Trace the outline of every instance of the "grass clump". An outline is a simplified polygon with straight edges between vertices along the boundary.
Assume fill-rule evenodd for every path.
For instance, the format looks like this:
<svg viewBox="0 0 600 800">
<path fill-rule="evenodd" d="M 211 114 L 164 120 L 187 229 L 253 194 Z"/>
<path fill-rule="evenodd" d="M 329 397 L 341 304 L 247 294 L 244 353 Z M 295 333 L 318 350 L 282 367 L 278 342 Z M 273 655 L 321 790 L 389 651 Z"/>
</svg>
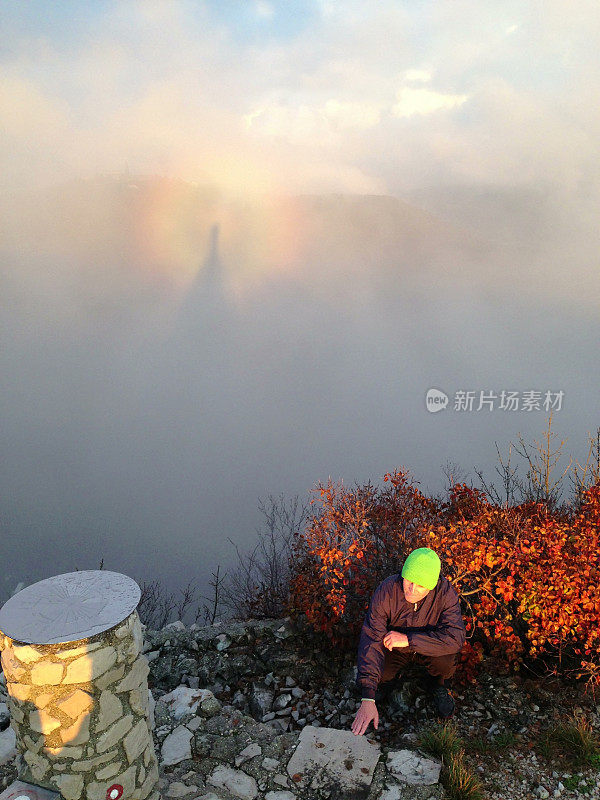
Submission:
<svg viewBox="0 0 600 800">
<path fill-rule="evenodd" d="M 483 735 L 472 736 L 468 741 L 468 750 L 482 754 L 503 751 L 516 744 L 516 739 L 513 731 L 505 731 L 491 738 Z"/>
<path fill-rule="evenodd" d="M 438 758 L 449 761 L 450 757 L 458 753 L 463 747 L 462 741 L 457 731 L 456 726 L 452 723 L 446 723 L 441 726 L 428 728 L 422 731 L 418 739 L 418 744 L 422 749 Z"/>
<path fill-rule="evenodd" d="M 420 748 L 441 760 L 443 765 L 440 775 L 440 779 L 449 800 L 483 800 L 482 786 L 479 780 L 464 762 L 465 754 L 463 743 L 453 723 L 445 723 L 444 725 L 424 730 L 419 737 L 418 742 Z"/>
<path fill-rule="evenodd" d="M 596 782 L 587 783 L 587 782 L 582 783 L 582 777 L 576 774 L 566 778 L 563 778 L 563 783 L 566 788 L 572 791 L 577 791 L 584 794 L 590 794 Z"/>
<path fill-rule="evenodd" d="M 571 766 L 577 769 L 582 769 L 592 767 L 600 769 L 600 740 L 594 732 L 588 720 L 582 715 L 573 714 L 563 723 L 556 725 L 542 737 L 539 746 L 540 752 L 546 757 L 556 756 L 561 757 Z"/>
<path fill-rule="evenodd" d="M 453 755 L 448 765 L 448 770 L 443 784 L 449 800 L 483 800 L 484 796 L 481 783 L 464 762 L 464 750 L 460 750 L 457 754 Z"/>
</svg>

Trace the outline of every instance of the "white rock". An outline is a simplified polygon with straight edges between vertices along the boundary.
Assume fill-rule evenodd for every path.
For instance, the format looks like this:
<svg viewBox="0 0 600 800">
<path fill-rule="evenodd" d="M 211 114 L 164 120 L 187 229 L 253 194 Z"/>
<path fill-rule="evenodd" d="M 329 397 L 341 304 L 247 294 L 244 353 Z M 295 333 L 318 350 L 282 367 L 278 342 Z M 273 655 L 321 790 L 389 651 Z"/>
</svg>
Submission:
<svg viewBox="0 0 600 800">
<path fill-rule="evenodd" d="M 15 731 L 10 727 L 0 733 L 0 765 L 4 764 L 13 759 L 17 755 Z"/>
<path fill-rule="evenodd" d="M 218 651 L 222 651 L 228 648 L 231 643 L 231 639 L 226 633 L 222 633 L 217 636 L 215 643 L 215 646 Z"/>
<path fill-rule="evenodd" d="M 181 724 L 170 734 L 165 739 L 161 748 L 161 760 L 164 765 L 172 765 L 191 758 L 191 740 L 194 734 Z"/>
<path fill-rule="evenodd" d="M 261 754 L 263 749 L 256 743 L 251 743 L 238 754 L 235 759 L 235 766 L 238 767 L 244 762 Z"/>
<path fill-rule="evenodd" d="M 284 709 L 291 703 L 292 697 L 290 693 L 282 693 L 274 700 L 273 705 L 273 709 L 276 711 Z"/>
<path fill-rule="evenodd" d="M 436 761 L 422 757 L 416 752 L 410 750 L 390 751 L 387 758 L 387 768 L 396 778 L 405 783 L 413 785 L 431 785 L 438 782 L 441 768 L 441 762 Z"/>
<path fill-rule="evenodd" d="M 218 766 L 208 778 L 208 783 L 227 791 L 243 800 L 254 800 L 258 793 L 258 787 L 255 779 L 243 772 L 229 767 L 222 766 Z"/>
<path fill-rule="evenodd" d="M 185 630 L 186 626 L 179 620 L 172 622 L 164 626 L 163 630 Z"/>
<path fill-rule="evenodd" d="M 149 663 L 157 659 L 160 655 L 160 651 L 159 650 L 156 650 L 145 653 L 147 660 Z"/>
<path fill-rule="evenodd" d="M 185 686 L 181 685 L 169 693 L 164 695 L 159 699 L 166 704 L 172 717 L 177 721 L 181 720 L 185 716 L 195 716 L 200 703 L 209 698 L 214 698 L 213 693 L 207 689 L 192 689 Z"/>
<path fill-rule="evenodd" d="M 384 790 L 380 796 L 379 795 L 379 800 L 402 800 L 405 796 L 405 792 L 404 788 L 399 785 L 393 785 Z"/>
</svg>

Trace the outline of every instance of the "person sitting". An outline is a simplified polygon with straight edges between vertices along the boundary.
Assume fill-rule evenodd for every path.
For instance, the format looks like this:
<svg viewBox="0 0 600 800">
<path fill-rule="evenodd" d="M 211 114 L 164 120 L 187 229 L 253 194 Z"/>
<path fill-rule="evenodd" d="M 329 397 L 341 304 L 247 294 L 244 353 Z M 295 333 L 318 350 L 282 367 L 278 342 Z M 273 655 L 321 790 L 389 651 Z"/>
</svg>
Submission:
<svg viewBox="0 0 600 800">
<path fill-rule="evenodd" d="M 412 551 L 405 560 L 401 573 L 390 576 L 382 581 L 373 594 L 360 634 L 356 685 L 361 690 L 362 701 L 351 727 L 355 735 L 363 735 L 371 722 L 376 730 L 379 723 L 376 695 L 382 696 L 410 660 L 425 667 L 433 686 L 433 697 L 438 715 L 443 719 L 449 718 L 455 711 L 455 702 L 448 690 L 449 682 L 456 670 L 458 656 L 466 639 L 466 632 L 461 612 L 458 594 L 446 577 L 441 575 L 441 561 L 436 551 L 423 546 Z"/>
</svg>

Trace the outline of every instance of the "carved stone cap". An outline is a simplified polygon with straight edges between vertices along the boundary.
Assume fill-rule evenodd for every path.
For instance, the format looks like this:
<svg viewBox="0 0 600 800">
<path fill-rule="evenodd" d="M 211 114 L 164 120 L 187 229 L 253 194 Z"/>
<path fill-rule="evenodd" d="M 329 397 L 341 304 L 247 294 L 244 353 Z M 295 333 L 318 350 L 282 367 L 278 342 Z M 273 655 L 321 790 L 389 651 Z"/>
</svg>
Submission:
<svg viewBox="0 0 600 800">
<path fill-rule="evenodd" d="M 8 600 L 0 610 L 0 631 L 11 639 L 28 644 L 51 644 L 75 642 L 101 633 L 124 621 L 136 608 L 142 594 L 137 583 L 128 576 L 115 572 L 103 570 L 83 570 L 59 575 L 43 580 L 24 588 Z"/>
</svg>

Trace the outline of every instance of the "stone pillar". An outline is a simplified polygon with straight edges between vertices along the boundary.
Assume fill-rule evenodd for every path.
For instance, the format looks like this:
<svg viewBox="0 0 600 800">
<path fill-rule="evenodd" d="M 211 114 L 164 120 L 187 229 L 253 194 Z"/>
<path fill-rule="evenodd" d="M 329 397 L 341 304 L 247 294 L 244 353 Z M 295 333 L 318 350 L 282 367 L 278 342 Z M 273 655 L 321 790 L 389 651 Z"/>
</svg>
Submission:
<svg viewBox="0 0 600 800">
<path fill-rule="evenodd" d="M 0 640 L 2 668 L 6 677 L 11 724 L 15 731 L 20 780 L 59 792 L 65 800 L 160 800 L 157 764 L 149 715 L 148 662 L 142 652 L 143 636 L 136 608 L 140 597 L 140 589 L 132 578 L 100 569 L 63 574 L 26 587 L 7 601 L 0 611 Z"/>
</svg>

